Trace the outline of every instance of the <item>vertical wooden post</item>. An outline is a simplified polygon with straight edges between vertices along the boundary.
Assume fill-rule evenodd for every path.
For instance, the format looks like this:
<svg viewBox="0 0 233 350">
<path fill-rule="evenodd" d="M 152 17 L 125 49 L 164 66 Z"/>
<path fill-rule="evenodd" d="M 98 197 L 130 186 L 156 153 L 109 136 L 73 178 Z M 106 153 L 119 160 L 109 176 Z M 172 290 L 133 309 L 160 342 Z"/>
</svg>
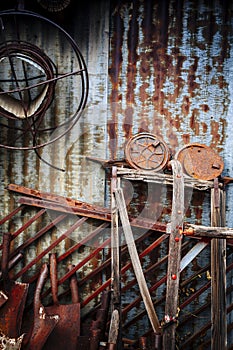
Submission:
<svg viewBox="0 0 233 350">
<path fill-rule="evenodd" d="M 116 346 L 118 350 L 122 349 L 121 342 L 121 292 L 120 269 L 120 248 L 119 225 L 118 223 L 119 219 L 118 210 L 115 199 L 114 193 L 118 186 L 117 167 L 113 166 L 112 168 L 111 189 L 111 275 L 112 281 L 111 285 L 112 293 L 112 302 L 111 304 L 112 312 L 117 309 L 119 317 L 119 325 L 117 346 Z"/>
<path fill-rule="evenodd" d="M 227 350 L 227 327 L 226 294 L 226 240 L 214 238 L 211 242 L 211 326 L 211 350 Z M 214 187 L 211 191 L 211 226 L 225 226 L 225 192 L 221 189 L 219 187 L 218 179 L 214 179 Z"/>
<path fill-rule="evenodd" d="M 178 309 L 178 295 L 180 275 L 181 246 L 182 244 L 183 221 L 184 213 L 184 183 L 182 167 L 178 160 L 172 160 L 171 162 L 173 173 L 173 189 L 172 208 L 169 244 L 168 266 L 167 273 L 167 282 L 166 299 L 165 312 L 163 336 L 163 349 L 175 350 L 175 341 L 176 321 Z"/>
</svg>

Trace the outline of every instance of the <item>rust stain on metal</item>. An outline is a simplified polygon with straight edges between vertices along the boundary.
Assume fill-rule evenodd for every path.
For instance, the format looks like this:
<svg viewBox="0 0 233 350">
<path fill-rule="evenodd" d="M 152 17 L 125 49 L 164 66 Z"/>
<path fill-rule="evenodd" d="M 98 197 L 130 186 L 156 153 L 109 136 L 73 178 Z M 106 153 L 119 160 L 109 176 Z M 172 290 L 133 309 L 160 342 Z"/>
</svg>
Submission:
<svg viewBox="0 0 233 350">
<path fill-rule="evenodd" d="M 156 172 L 161 170 L 165 168 L 170 158 L 170 152 L 168 147 L 166 143 L 161 139 L 154 135 L 150 133 L 139 133 L 130 138 L 126 144 L 125 149 L 125 154 L 126 160 L 129 164 L 131 166 L 136 169 L 152 171 Z"/>
<path fill-rule="evenodd" d="M 187 145 L 186 145 L 176 153 L 175 158 L 179 160 L 183 167 L 184 172 L 190 176 L 198 179 L 207 180 L 212 180 L 217 177 L 221 174 L 224 168 L 224 164 L 223 160 L 212 148 L 202 144 L 196 143 L 192 143 Z"/>
</svg>

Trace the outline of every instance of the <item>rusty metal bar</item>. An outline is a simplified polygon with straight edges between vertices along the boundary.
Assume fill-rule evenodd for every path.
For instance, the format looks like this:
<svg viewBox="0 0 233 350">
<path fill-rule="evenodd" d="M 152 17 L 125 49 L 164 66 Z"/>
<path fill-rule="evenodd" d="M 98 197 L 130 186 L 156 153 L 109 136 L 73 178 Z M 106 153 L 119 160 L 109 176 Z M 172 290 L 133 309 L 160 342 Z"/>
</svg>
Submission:
<svg viewBox="0 0 233 350">
<path fill-rule="evenodd" d="M 50 223 L 46 226 L 37 232 L 35 236 L 28 239 L 14 250 L 14 251 L 11 252 L 10 257 L 11 258 L 15 256 L 18 253 L 23 250 L 27 247 L 34 242 L 44 234 L 49 231 L 49 230 L 55 226 L 66 217 L 66 215 L 62 215 L 64 214 L 60 215 Z"/>
<path fill-rule="evenodd" d="M 19 199 L 19 203 L 27 205 L 32 206 L 38 207 L 71 214 L 76 215 L 86 216 L 92 218 L 98 219 L 104 221 L 111 221 L 111 211 L 110 209 L 93 205 L 87 204 L 87 208 L 85 205 L 85 202 L 83 207 L 77 206 L 71 206 L 64 204 L 54 202 L 50 202 L 45 200 L 40 200 L 32 198 L 26 197 L 22 197 Z M 141 228 L 155 231 L 163 233 L 166 233 L 167 224 L 148 219 L 144 218 L 143 219 L 139 218 L 134 218 L 128 217 L 133 226 Z"/>
<path fill-rule="evenodd" d="M 101 293 L 102 290 L 109 287 L 111 283 L 111 278 L 110 278 L 101 286 L 96 290 L 96 292 L 95 296 L 93 295 L 90 296 L 83 301 L 83 305 L 85 305 L 91 301 L 94 297 L 100 293 Z M 125 273 L 132 265 L 132 263 L 130 262 L 125 265 L 125 266 L 121 268 L 121 274 Z M 167 236 L 167 235 L 164 235 L 161 237 L 156 241 L 151 244 L 154 246 L 154 247 L 158 245 L 160 241 L 161 238 L 163 242 L 163 240 L 168 237 Z M 144 256 L 144 252 L 143 252 L 139 254 L 140 259 L 141 258 Z M 149 246 L 147 249 L 147 252 L 151 251 L 152 249 L 148 251 Z M 139 297 L 139 302 L 141 301 L 141 297 Z M 165 281 L 166 279 L 166 275 L 164 280 Z M 162 281 L 161 285 L 163 283 Z M 123 311 L 124 313 L 124 310 Z"/>
<path fill-rule="evenodd" d="M 4 224 L 5 222 L 9 220 L 21 210 L 26 206 L 23 205 L 21 205 L 15 209 L 10 213 L 0 220 L 0 225 Z"/>
<path fill-rule="evenodd" d="M 98 219 L 106 221 L 111 221 L 111 210 L 112 209 L 94 205 L 88 203 L 49 193 L 43 192 L 25 187 L 13 184 L 8 184 L 7 189 L 33 198 L 22 197 L 19 200 L 20 203 L 25 203 L 25 205 L 37 206 L 42 208 L 48 206 L 49 209 L 67 212 L 71 214 L 78 214 L 82 215 L 86 214 L 91 217 L 96 214 Z M 164 233 L 166 232 L 166 224 L 161 222 L 156 222 L 156 221 L 144 218 L 133 218 L 132 226 L 141 227 L 145 229 L 152 230 Z M 47 202 L 52 202 L 58 205 L 53 207 L 53 204 Z M 71 206 L 71 210 L 67 209 Z M 106 216 L 102 215 L 106 213 Z M 129 217 L 129 218 L 131 222 L 131 218 Z M 80 209 L 80 212 L 77 210 Z M 37 200 L 40 199 L 41 201 Z"/>
<path fill-rule="evenodd" d="M 188 278 L 188 279 L 181 283 L 180 288 L 184 287 L 187 284 L 194 278 L 198 275 L 206 271 L 209 267 L 209 265 L 207 265 L 207 266 L 198 271 L 194 274 Z M 129 321 L 128 320 L 127 324 L 124 324 L 124 329 L 128 328 L 130 326 L 145 315 L 145 310 L 142 311 Z M 155 307 L 157 305 L 158 305 L 165 300 L 166 296 L 164 296 L 154 302 Z M 151 330 L 148 332 L 152 332 L 152 328 Z M 123 292 L 123 289 L 122 290 Z"/>
<path fill-rule="evenodd" d="M 111 216 L 110 211 L 104 208 L 98 209 L 93 206 L 92 209 L 84 207 L 86 206 L 84 205 L 83 207 L 77 206 L 71 206 L 64 203 L 51 202 L 46 200 L 37 199 L 26 197 L 22 197 L 19 199 L 19 203 L 28 205 L 42 208 L 49 209 L 60 212 L 76 215 L 80 215 L 85 216 L 91 218 L 95 218 L 101 220 L 107 221 L 111 221 Z"/>
<path fill-rule="evenodd" d="M 98 206 L 94 206 L 85 202 L 84 202 L 59 195 L 50 193 L 28 188 L 23 186 L 21 186 L 14 184 L 9 184 L 6 188 L 11 191 L 13 191 L 19 194 L 22 194 L 36 199 L 40 199 L 44 201 L 49 201 L 68 206 L 75 207 L 86 208 L 92 210 L 103 210 L 103 207 Z"/>
<path fill-rule="evenodd" d="M 15 239 L 18 235 L 26 229 L 34 222 L 45 213 L 45 209 L 42 209 L 31 218 L 21 227 L 17 230 L 11 234 L 11 240 Z M 0 249 L 2 249 L 2 243 L 0 246 Z"/>
<path fill-rule="evenodd" d="M 93 238 L 100 232 L 105 228 L 109 226 L 109 224 L 107 223 L 103 223 L 86 237 L 76 244 L 74 245 L 64 253 L 61 255 L 57 257 L 57 262 L 59 262 L 63 260 L 83 245 L 87 243 L 89 240 Z M 37 279 L 39 275 L 39 273 L 36 273 L 36 274 L 29 278 L 28 283 L 31 283 Z"/>
<path fill-rule="evenodd" d="M 111 257 L 102 264 L 94 270 L 90 272 L 87 276 L 83 277 L 79 282 L 79 286 L 80 286 L 88 281 L 87 280 L 91 278 L 108 266 L 109 266 L 111 262 Z M 165 239 L 167 238 L 167 235 L 164 235 L 160 237 L 142 252 L 139 255 L 140 259 L 150 252 L 157 246 Z M 122 275 L 133 265 L 129 262 L 121 268 L 121 275 Z M 104 288 L 108 288 L 109 287 L 111 283 L 111 279 L 108 279 L 104 284 Z M 139 242 L 144 239 L 149 234 L 147 233 L 146 233 L 136 240 L 136 242 Z M 124 246 L 121 251 L 121 256 L 127 252 L 127 248 L 128 247 Z M 95 295 L 95 296 L 101 293 L 102 289 L 102 286 L 100 286 Z M 160 261 L 155 265 L 160 265 L 164 261 Z M 128 285 L 121 290 L 124 290 L 129 286 Z M 87 303 L 93 299 L 92 295 L 91 298 Z M 31 279 L 27 282 L 31 283 L 32 279 Z M 134 284 L 137 283 L 136 279 L 135 281 L 134 279 Z M 35 279 L 33 275 L 33 281 Z M 47 292 L 44 296 L 48 294 Z"/>
<path fill-rule="evenodd" d="M 76 228 L 82 225 L 87 219 L 86 217 L 80 219 L 74 224 L 63 234 L 57 239 L 49 246 L 34 259 L 20 270 L 14 277 L 14 279 L 16 279 L 23 275 L 26 272 L 35 264 L 39 262 L 41 258 L 51 251 L 54 248 L 63 240 L 67 238 Z"/>
<path fill-rule="evenodd" d="M 45 209 L 40 210 L 36 215 L 35 215 L 31 218 L 21 227 L 13 233 L 11 235 L 11 240 L 15 239 L 18 235 L 26 229 L 34 222 L 45 213 Z M 2 243 L 0 246 L 0 249 L 2 249 Z"/>
<path fill-rule="evenodd" d="M 213 323 L 209 322 L 198 331 L 191 336 L 186 342 L 182 344 L 179 348 L 181 350 L 189 349 L 190 348 L 190 344 L 193 344 L 194 340 L 199 337 L 200 337 L 200 335 L 204 333 L 209 329 L 210 329 L 212 324 Z M 227 307 L 226 312 L 227 314 L 233 310 L 233 303 Z M 211 342 L 211 341 L 212 340 L 208 341 Z M 186 347 L 189 346 L 188 348 Z M 204 344 L 203 345 L 204 347 Z"/>
</svg>

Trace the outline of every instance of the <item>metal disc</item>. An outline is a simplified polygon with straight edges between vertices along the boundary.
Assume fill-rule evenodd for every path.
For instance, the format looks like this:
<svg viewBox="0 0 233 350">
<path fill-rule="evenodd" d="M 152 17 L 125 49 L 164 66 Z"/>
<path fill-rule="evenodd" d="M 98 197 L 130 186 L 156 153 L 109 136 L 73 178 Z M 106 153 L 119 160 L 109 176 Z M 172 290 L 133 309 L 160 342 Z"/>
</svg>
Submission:
<svg viewBox="0 0 233 350">
<path fill-rule="evenodd" d="M 128 164 L 133 168 L 146 171 L 157 172 L 165 168 L 170 158 L 170 152 L 168 147 L 164 141 L 155 135 L 146 132 L 144 133 L 140 133 L 135 135 L 129 139 L 125 147 L 125 157 Z"/>
<path fill-rule="evenodd" d="M 203 144 L 196 143 L 192 143 L 185 146 L 180 150 L 176 153 L 175 158 L 180 161 L 183 166 L 183 169 L 186 174 L 194 178 L 204 180 L 212 180 L 217 177 L 222 173 L 224 167 L 224 163 L 221 157 L 211 148 Z"/>
</svg>

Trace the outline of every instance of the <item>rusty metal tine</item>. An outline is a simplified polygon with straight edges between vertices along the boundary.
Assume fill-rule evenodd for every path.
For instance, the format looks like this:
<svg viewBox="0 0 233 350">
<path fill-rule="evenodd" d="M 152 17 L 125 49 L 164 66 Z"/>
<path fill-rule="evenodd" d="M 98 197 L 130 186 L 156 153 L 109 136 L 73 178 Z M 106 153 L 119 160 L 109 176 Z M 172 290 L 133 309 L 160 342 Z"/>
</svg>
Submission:
<svg viewBox="0 0 233 350">
<path fill-rule="evenodd" d="M 49 265 L 50 271 L 50 279 L 51 283 L 52 297 L 54 305 L 59 305 L 58 298 L 58 292 L 57 275 L 57 266 L 56 253 L 51 253 L 49 257 L 50 267 Z"/>
<path fill-rule="evenodd" d="M 10 258 L 14 257 L 17 253 L 23 250 L 48 231 L 53 227 L 56 225 L 66 217 L 68 215 L 62 214 L 60 215 L 50 223 L 46 226 L 39 230 L 34 237 L 31 237 L 19 246 L 10 254 Z"/>
<path fill-rule="evenodd" d="M 83 217 L 83 218 L 77 220 L 75 224 L 74 224 L 63 234 L 57 239 L 49 246 L 27 265 L 23 267 L 23 269 L 16 274 L 14 278 L 16 279 L 23 275 L 26 272 L 34 265 L 38 262 L 39 262 L 42 257 L 43 257 L 59 244 L 62 241 L 68 237 L 74 230 L 80 226 L 88 219 L 87 217 Z"/>
<path fill-rule="evenodd" d="M 21 204 L 20 206 L 15 209 L 10 213 L 0 220 L 0 225 L 4 224 L 5 222 L 9 220 L 21 210 L 25 207 L 25 206 Z"/>
<path fill-rule="evenodd" d="M 166 255 L 154 264 L 148 267 L 144 272 L 145 275 L 153 270 L 157 267 L 158 267 L 162 264 L 168 259 L 168 255 Z M 126 291 L 127 290 L 133 286 L 133 285 L 137 283 L 136 279 L 133 279 L 123 287 L 122 288 L 122 292 Z M 182 249 L 186 247 L 189 243 L 190 242 L 186 242 L 182 245 Z"/>
<path fill-rule="evenodd" d="M 42 209 L 28 221 L 21 227 L 13 233 L 11 235 L 11 240 L 15 239 L 17 236 L 27 228 L 35 221 L 41 216 L 45 213 L 46 210 L 44 209 Z M 0 246 L 0 249 L 2 249 L 2 243 Z"/>
<path fill-rule="evenodd" d="M 71 276 L 70 281 L 70 287 L 72 299 L 72 303 L 79 303 L 79 298 L 78 283 L 76 273 L 75 273 Z M 68 271 L 71 271 L 75 266 L 76 265 L 70 264 L 68 266 Z"/>
<path fill-rule="evenodd" d="M 111 283 L 111 278 L 110 278 L 99 287 L 97 289 L 93 294 L 89 296 L 82 302 L 82 306 L 84 306 L 86 305 L 99 294 L 105 289 L 109 287 Z M 126 313 L 128 312 L 127 308 L 129 308 L 129 310 L 139 303 L 141 300 L 141 298 L 139 296 L 137 299 L 123 309 L 123 314 L 124 312 Z M 155 289 L 151 289 L 151 288 L 148 290 L 152 291 L 157 288 L 166 281 L 166 276 L 165 276 L 160 280 L 153 286 L 151 287 Z M 125 273 L 131 266 L 131 263 L 127 263 L 121 270 L 121 274 Z M 83 283 L 83 280 L 80 280 L 79 283 L 80 287 Z M 145 252 L 142 252 L 139 256 L 140 258 L 144 256 L 143 253 Z M 164 235 L 165 239 L 167 236 L 168 235 Z M 84 276 L 84 281 L 86 280 Z M 159 240 L 161 237 L 158 239 Z M 153 244 L 156 242 L 152 243 Z"/>
</svg>

